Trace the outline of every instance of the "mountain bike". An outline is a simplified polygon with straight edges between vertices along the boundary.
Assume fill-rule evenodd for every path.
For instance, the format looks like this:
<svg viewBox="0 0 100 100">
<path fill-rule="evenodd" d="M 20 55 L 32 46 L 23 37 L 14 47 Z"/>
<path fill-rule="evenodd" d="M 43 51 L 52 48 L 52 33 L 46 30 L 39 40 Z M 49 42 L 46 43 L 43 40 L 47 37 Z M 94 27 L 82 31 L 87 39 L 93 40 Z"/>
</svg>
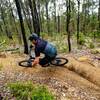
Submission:
<svg viewBox="0 0 100 100">
<path fill-rule="evenodd" d="M 24 60 L 19 62 L 19 66 L 26 67 L 32 67 L 32 62 L 34 61 L 35 57 L 34 55 L 33 57 L 31 52 L 32 50 L 30 47 L 29 58 L 30 59 Z M 63 57 L 57 57 L 52 61 L 51 61 L 49 65 L 52 64 L 50 65 L 60 66 L 64 66 L 67 62 L 68 64 L 68 59 L 67 59 Z M 41 58 L 40 57 L 40 59 L 41 59 Z"/>
</svg>

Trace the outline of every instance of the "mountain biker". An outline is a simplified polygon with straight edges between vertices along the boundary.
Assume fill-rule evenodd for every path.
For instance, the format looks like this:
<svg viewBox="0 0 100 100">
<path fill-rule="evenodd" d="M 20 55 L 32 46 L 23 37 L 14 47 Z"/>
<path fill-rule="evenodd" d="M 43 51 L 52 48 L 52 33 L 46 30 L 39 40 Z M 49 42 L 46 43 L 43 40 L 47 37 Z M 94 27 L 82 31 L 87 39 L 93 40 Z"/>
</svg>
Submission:
<svg viewBox="0 0 100 100">
<path fill-rule="evenodd" d="M 53 45 L 46 41 L 40 38 L 36 33 L 32 33 L 32 34 L 29 38 L 29 39 L 32 43 L 33 44 L 35 45 L 35 59 L 32 64 L 32 66 L 33 66 L 37 64 L 39 64 L 44 67 L 48 66 L 51 61 L 54 60 L 57 54 L 57 50 L 56 49 Z M 43 53 L 45 55 L 41 60 L 40 58 L 40 53 Z"/>
</svg>

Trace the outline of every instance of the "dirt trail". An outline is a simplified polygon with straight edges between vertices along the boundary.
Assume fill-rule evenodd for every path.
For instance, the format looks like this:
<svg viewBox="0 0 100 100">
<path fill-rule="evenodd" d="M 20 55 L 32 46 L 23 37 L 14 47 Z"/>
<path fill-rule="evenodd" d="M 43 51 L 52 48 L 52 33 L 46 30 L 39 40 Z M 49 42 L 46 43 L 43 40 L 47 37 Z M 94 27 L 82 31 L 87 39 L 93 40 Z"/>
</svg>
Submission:
<svg viewBox="0 0 100 100">
<path fill-rule="evenodd" d="M 4 66 L 0 72 L 0 77 L 4 77 L 2 78 L 0 78 L 0 85 L 4 85 L 4 83 L 14 82 L 19 81 L 33 81 L 33 83 L 45 84 L 56 94 L 57 98 L 57 100 L 67 100 L 66 98 L 68 98 L 68 100 L 96 100 L 100 100 L 100 85 L 98 84 L 93 84 L 96 82 L 100 81 L 99 76 L 100 78 L 100 75 L 97 73 L 100 73 L 99 68 L 98 70 L 93 68 L 94 71 L 95 69 L 95 74 L 92 70 L 92 73 L 88 73 L 92 75 L 91 78 L 92 79 L 96 73 L 96 71 L 98 76 L 92 81 L 88 81 L 90 77 L 84 78 L 87 76 L 82 77 L 82 76 L 78 74 L 82 73 L 84 73 L 79 69 L 83 70 L 83 67 L 80 67 L 80 63 L 82 66 L 82 63 L 81 63 L 76 60 L 72 58 L 69 58 L 69 61 L 74 62 L 70 64 L 70 62 L 65 66 L 67 67 L 59 67 L 51 66 L 46 68 L 42 68 L 42 67 L 38 65 L 33 68 L 23 68 L 19 66 L 18 67 L 18 62 L 25 58 L 25 56 L 21 56 L 17 54 L 8 54 L 6 58 L 0 58 L 0 65 Z M 75 66 L 77 66 L 78 63 L 79 64 L 78 67 L 76 68 L 77 67 L 74 68 L 76 72 L 68 70 L 67 68 L 71 69 L 69 68 L 72 68 L 68 66 L 74 66 L 74 65 L 73 64 L 77 64 Z M 90 70 L 91 69 L 87 69 L 86 71 Z M 78 72 L 80 73 L 77 74 L 77 72 Z M 84 67 L 84 64 L 83 65 Z"/>
</svg>

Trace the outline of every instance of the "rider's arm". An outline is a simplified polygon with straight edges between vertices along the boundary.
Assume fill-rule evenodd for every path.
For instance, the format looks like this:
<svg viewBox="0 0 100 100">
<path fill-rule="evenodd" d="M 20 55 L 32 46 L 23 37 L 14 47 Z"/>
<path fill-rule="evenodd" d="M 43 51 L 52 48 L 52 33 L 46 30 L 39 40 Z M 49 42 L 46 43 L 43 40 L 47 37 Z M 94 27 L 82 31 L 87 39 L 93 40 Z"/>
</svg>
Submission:
<svg viewBox="0 0 100 100">
<path fill-rule="evenodd" d="M 39 58 L 41 57 L 36 57 L 32 64 L 32 66 L 34 66 L 39 63 Z"/>
<path fill-rule="evenodd" d="M 34 66 L 39 63 L 40 55 L 40 51 L 38 47 L 35 47 L 35 57 L 36 55 L 34 62 L 33 60 L 32 66 Z"/>
</svg>

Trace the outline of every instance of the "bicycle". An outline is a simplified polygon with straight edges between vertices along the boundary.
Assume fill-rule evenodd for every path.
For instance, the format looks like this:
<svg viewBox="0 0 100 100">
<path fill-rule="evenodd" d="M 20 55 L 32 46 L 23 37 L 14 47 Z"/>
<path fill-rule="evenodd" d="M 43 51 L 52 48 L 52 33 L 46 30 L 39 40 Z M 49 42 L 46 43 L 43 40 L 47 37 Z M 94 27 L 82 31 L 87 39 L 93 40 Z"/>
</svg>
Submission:
<svg viewBox="0 0 100 100">
<path fill-rule="evenodd" d="M 26 67 L 32 67 L 32 62 L 34 61 L 35 57 L 34 55 L 33 57 L 31 53 L 32 49 L 33 48 L 30 48 L 29 57 L 29 59 L 25 60 L 19 62 L 19 66 Z M 63 57 L 57 57 L 52 61 L 50 63 L 51 65 L 60 66 L 64 66 L 67 62 L 68 64 L 68 59 L 67 59 Z"/>
</svg>

